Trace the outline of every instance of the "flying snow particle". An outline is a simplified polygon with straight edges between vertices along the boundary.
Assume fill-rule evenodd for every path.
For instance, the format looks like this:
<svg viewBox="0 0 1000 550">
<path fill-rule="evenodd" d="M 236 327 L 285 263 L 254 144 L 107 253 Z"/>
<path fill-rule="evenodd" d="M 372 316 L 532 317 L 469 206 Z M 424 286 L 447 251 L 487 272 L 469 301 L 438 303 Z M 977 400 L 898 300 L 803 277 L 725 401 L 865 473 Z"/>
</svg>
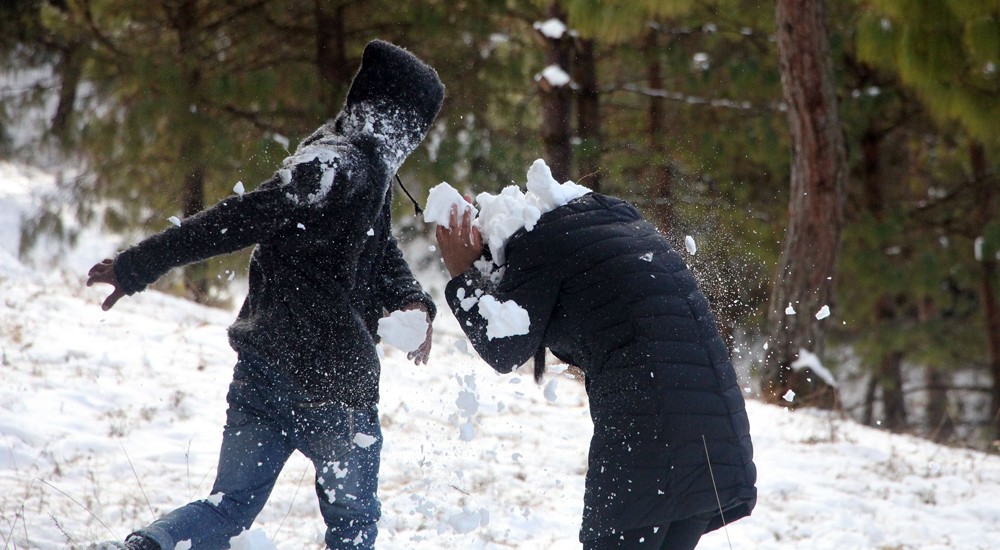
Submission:
<svg viewBox="0 0 1000 550">
<path fill-rule="evenodd" d="M 697 246 L 695 241 L 693 237 L 689 235 L 685 237 L 685 246 L 687 250 L 690 255 L 695 255 L 697 251 Z"/>
<path fill-rule="evenodd" d="M 176 216 L 172 216 L 168 218 L 168 221 L 174 225 L 180 227 L 181 223 L 181 220 Z"/>
<path fill-rule="evenodd" d="M 474 426 L 471 419 L 464 424 L 460 427 L 460 432 L 459 436 L 460 440 L 467 442 L 471 441 L 475 435 L 475 431 Z"/>
<path fill-rule="evenodd" d="M 374 436 L 358 432 L 354 438 L 354 443 L 360 447 L 365 449 L 369 447 L 377 441 L 377 438 Z"/>
<path fill-rule="evenodd" d="M 194 546 L 189 538 L 188 540 L 177 541 L 174 547 L 174 550 L 189 550 Z"/>
<path fill-rule="evenodd" d="M 821 320 L 829 317 L 831 313 L 828 305 L 824 305 L 815 315 L 816 320 Z"/>
<path fill-rule="evenodd" d="M 794 315 L 797 313 L 791 304 L 790 302 L 784 311 L 786 315 Z"/>
<path fill-rule="evenodd" d="M 463 511 L 453 515 L 449 518 L 448 523 L 452 529 L 461 534 L 465 534 L 471 532 L 481 525 L 482 517 L 481 512 L 463 509 Z"/>
<path fill-rule="evenodd" d="M 654 254 L 653 252 L 647 252 L 647 253 L 639 257 L 641 258 L 639 259 L 649 262 L 651 262 L 653 258 Z"/>
<path fill-rule="evenodd" d="M 224 496 L 224 492 L 218 492 L 213 494 L 211 494 L 208 498 L 204 499 L 209 503 L 217 507 L 221 502 Z"/>
<path fill-rule="evenodd" d="M 236 194 L 242 197 L 245 193 L 245 189 L 244 185 L 242 181 L 238 181 L 234 187 L 233 189 Z"/>
<path fill-rule="evenodd" d="M 296 227 L 301 230 L 305 230 L 305 228 L 304 224 L 300 223 L 297 223 Z"/>
<path fill-rule="evenodd" d="M 374 231 L 373 228 L 369 228 L 369 229 L 366 234 L 368 236 L 372 236 L 374 235 Z"/>
<path fill-rule="evenodd" d="M 793 401 L 796 394 L 793 390 L 790 389 L 781 397 L 785 400 L 789 402 Z"/>
<path fill-rule="evenodd" d="M 556 391 L 558 384 L 558 380 L 553 377 L 546 385 L 543 393 L 545 398 L 548 402 L 553 403 L 557 400 L 557 396 Z"/>
</svg>

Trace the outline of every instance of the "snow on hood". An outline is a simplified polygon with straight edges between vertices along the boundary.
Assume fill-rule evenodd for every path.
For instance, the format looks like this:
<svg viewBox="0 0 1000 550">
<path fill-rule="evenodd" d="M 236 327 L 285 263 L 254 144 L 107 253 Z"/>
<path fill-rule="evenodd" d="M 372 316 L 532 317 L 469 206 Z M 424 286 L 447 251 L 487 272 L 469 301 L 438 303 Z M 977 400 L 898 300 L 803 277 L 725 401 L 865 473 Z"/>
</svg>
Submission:
<svg viewBox="0 0 1000 550">
<path fill-rule="evenodd" d="M 523 228 L 530 232 L 542 215 L 571 201 L 592 192 L 589 188 L 570 181 L 560 184 L 553 177 L 549 168 L 542 159 L 537 159 L 527 171 L 526 193 L 514 185 L 506 187 L 498 196 L 486 192 L 478 194 L 476 201 L 480 208 L 479 216 L 476 220 L 485 241 L 489 247 L 495 264 L 499 266 L 505 264 L 505 246 L 510 237 Z"/>
</svg>

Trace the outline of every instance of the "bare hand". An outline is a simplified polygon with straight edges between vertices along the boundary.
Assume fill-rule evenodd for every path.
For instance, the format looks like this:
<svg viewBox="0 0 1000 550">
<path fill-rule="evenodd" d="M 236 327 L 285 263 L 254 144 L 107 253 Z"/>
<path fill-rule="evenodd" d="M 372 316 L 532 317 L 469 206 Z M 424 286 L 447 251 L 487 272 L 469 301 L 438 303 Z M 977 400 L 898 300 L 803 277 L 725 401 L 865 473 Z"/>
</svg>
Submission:
<svg viewBox="0 0 1000 550">
<path fill-rule="evenodd" d="M 478 228 L 472 224 L 471 209 L 466 208 L 459 222 L 458 205 L 452 205 L 449 228 L 438 225 L 436 231 L 436 237 L 440 251 L 446 267 L 452 277 L 456 277 L 469 269 L 483 254 L 482 236 Z"/>
<path fill-rule="evenodd" d="M 416 365 L 427 364 L 431 350 L 432 342 L 433 328 L 428 309 L 424 303 L 420 302 L 412 302 L 401 309 L 405 310 L 419 310 L 427 313 L 427 328 L 425 340 L 417 349 L 408 353 L 407 358 L 413 361 Z"/>
<path fill-rule="evenodd" d="M 113 307 L 117 301 L 125 295 L 125 292 L 121 289 L 114 272 L 112 259 L 106 259 L 90 268 L 88 274 L 87 287 L 91 286 L 95 283 L 102 283 L 111 285 L 113 289 L 112 293 L 105 299 L 102 305 L 102 310 L 106 311 Z"/>
</svg>

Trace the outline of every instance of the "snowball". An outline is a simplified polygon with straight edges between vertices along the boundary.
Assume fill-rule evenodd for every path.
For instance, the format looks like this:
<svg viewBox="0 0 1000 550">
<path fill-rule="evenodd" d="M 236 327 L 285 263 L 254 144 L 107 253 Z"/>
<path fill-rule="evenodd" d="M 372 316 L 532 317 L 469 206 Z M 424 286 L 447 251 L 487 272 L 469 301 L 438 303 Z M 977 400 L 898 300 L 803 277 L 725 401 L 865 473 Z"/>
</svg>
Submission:
<svg viewBox="0 0 1000 550">
<path fill-rule="evenodd" d="M 427 329 L 427 314 L 419 310 L 397 310 L 378 321 L 378 334 L 384 341 L 400 350 L 408 353 L 417 349 L 426 339 Z"/>
<path fill-rule="evenodd" d="M 821 320 L 829 317 L 831 313 L 828 305 L 824 305 L 815 315 L 816 320 Z"/>
<path fill-rule="evenodd" d="M 524 334 L 528 334 L 530 323 L 528 313 L 514 301 L 501 302 L 490 295 L 484 295 L 479 301 L 479 312 L 487 322 L 487 338 L 492 339 Z"/>
<path fill-rule="evenodd" d="M 377 441 L 377 437 L 359 432 L 355 436 L 353 442 L 358 446 L 366 449 Z"/>
<path fill-rule="evenodd" d="M 233 189 L 236 194 L 242 197 L 245 193 L 245 189 L 244 185 L 242 181 L 238 181 L 234 187 Z"/>
<path fill-rule="evenodd" d="M 422 217 L 426 223 L 435 223 L 446 228 L 450 228 L 450 213 L 453 205 L 458 205 L 460 214 L 466 209 L 471 209 L 473 218 L 478 214 L 478 210 L 471 204 L 455 189 L 445 181 L 430 189 Z"/>
<path fill-rule="evenodd" d="M 695 255 L 697 251 L 697 246 L 695 241 L 693 237 L 689 235 L 685 237 L 685 246 L 687 250 L 690 255 Z"/>
<path fill-rule="evenodd" d="M 176 226 L 180 227 L 181 223 L 181 221 L 178 217 L 174 216 L 170 216 L 168 219 L 169 222 Z"/>
</svg>

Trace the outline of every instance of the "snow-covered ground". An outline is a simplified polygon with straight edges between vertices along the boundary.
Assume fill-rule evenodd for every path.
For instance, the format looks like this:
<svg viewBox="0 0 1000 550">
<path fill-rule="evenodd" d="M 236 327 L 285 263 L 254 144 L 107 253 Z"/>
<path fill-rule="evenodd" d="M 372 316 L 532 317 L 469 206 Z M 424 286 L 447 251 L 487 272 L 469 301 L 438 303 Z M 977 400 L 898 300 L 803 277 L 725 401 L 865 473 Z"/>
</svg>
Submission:
<svg viewBox="0 0 1000 550">
<path fill-rule="evenodd" d="M 225 394 L 235 358 L 224 332 L 236 313 L 198 306 L 154 291 L 126 298 L 107 314 L 98 307 L 107 289 L 85 287 L 85 258 L 67 254 L 69 268 L 33 267 L 16 260 L 16 229 L 21 212 L 32 209 L 49 176 L 0 163 L 0 545 L 5 549 L 66 548 L 117 537 L 192 499 L 207 497 L 213 479 L 225 410 Z M 431 364 L 415 368 L 400 351 L 387 347 L 383 368 L 381 410 L 385 441 L 380 483 L 383 515 L 377 547 L 386 549 L 487 548 L 576 548 L 591 425 L 582 385 L 565 375 L 554 375 L 555 385 L 536 386 L 528 375 L 499 375 L 465 351 L 464 340 L 452 315 L 443 310 L 436 325 Z M 759 501 L 753 516 L 704 537 L 701 549 L 1000 549 L 1000 457 L 938 446 L 924 440 L 877 431 L 817 410 L 791 412 L 751 400 L 748 405 L 759 473 Z M 288 463 L 271 498 L 251 532 L 240 541 L 243 548 L 322 548 L 322 523 L 316 506 L 311 465 L 297 453 Z M 93 263 L 113 249 L 113 243 L 86 244 Z M 421 276 L 440 295 L 443 269 Z"/>
</svg>

